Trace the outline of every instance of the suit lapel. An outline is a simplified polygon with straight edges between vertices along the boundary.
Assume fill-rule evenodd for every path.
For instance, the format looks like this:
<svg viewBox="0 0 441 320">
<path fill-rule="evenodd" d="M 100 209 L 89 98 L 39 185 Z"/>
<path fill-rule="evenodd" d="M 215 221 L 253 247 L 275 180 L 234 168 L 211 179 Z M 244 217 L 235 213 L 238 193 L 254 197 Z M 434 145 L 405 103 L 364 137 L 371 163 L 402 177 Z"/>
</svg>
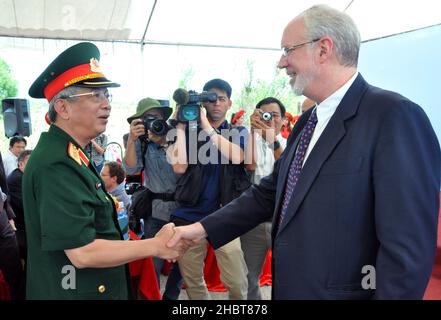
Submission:
<svg viewBox="0 0 441 320">
<path fill-rule="evenodd" d="M 338 107 L 310 154 L 303 168 L 292 197 L 288 205 L 287 211 L 282 223 L 278 231 L 281 232 L 298 211 L 299 207 L 310 189 L 324 163 L 329 157 L 333 151 L 346 134 L 345 122 L 356 114 L 360 101 L 368 86 L 360 74 L 356 79 L 342 100 Z M 283 176 L 279 176 L 278 181 L 283 180 L 283 185 L 278 185 L 278 189 L 281 190 L 280 195 L 277 200 L 277 214 L 273 216 L 276 218 L 273 222 L 278 220 L 279 213 L 284 191 L 289 168 L 294 156 L 295 149 L 290 151 L 282 170 Z"/>
</svg>

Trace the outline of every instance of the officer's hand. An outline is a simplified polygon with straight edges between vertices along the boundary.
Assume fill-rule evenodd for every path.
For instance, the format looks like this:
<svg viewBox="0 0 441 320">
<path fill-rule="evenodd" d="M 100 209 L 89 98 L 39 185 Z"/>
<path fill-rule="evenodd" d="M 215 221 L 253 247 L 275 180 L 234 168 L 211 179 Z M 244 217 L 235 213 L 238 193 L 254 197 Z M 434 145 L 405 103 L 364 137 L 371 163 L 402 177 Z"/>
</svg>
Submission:
<svg viewBox="0 0 441 320">
<path fill-rule="evenodd" d="M 155 235 L 155 239 L 158 240 L 157 256 L 163 259 L 166 259 L 174 262 L 178 259 L 184 254 L 188 247 L 188 246 L 185 242 L 181 242 L 177 244 L 171 248 L 166 246 L 167 242 L 173 237 L 174 233 L 174 223 L 168 223 L 162 227 L 160 231 Z"/>
<path fill-rule="evenodd" d="M 167 244 L 168 247 L 172 248 L 179 244 L 180 242 L 184 242 L 187 246 L 191 246 L 198 243 L 207 237 L 207 234 L 201 223 L 197 222 L 189 225 L 177 227 L 174 228 L 174 234 L 172 238 Z"/>
<path fill-rule="evenodd" d="M 140 119 L 134 119 L 130 124 L 130 128 L 129 139 L 133 140 L 131 141 L 136 141 L 139 137 L 146 134 L 144 125 L 142 124 L 142 120 Z"/>
</svg>

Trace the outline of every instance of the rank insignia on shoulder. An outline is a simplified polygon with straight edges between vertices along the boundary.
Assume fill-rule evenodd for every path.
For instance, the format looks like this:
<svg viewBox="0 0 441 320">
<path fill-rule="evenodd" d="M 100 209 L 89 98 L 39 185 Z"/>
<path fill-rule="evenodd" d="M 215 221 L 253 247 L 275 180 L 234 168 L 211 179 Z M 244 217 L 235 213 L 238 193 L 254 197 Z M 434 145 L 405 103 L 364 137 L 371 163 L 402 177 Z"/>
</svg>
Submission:
<svg viewBox="0 0 441 320">
<path fill-rule="evenodd" d="M 69 142 L 68 147 L 68 155 L 74 160 L 75 160 L 81 167 L 83 162 L 87 167 L 89 164 L 89 160 L 82 150 L 77 147 L 71 142 Z"/>
<path fill-rule="evenodd" d="M 89 165 L 89 160 L 82 150 L 80 149 L 78 149 L 79 156 L 84 164 L 87 166 Z"/>
<path fill-rule="evenodd" d="M 69 142 L 68 147 L 68 155 L 81 166 L 82 164 L 79 154 L 79 151 L 77 147 L 71 142 Z"/>
</svg>

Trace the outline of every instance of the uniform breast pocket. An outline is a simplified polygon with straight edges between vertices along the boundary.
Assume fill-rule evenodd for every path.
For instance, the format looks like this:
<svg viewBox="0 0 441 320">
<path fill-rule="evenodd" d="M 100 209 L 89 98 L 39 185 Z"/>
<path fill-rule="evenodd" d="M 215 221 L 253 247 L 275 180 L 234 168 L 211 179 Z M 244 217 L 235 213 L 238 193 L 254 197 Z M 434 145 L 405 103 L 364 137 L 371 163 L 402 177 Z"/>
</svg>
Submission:
<svg viewBox="0 0 441 320">
<path fill-rule="evenodd" d="M 106 233 L 110 230 L 114 229 L 113 215 L 113 209 L 112 202 L 113 200 L 109 198 L 104 194 L 97 194 L 97 198 L 94 205 L 95 217 L 95 228 L 98 234 L 102 232 Z"/>
<path fill-rule="evenodd" d="M 321 169 L 320 174 L 321 176 L 342 175 L 352 175 L 361 172 L 363 167 L 364 161 L 363 157 L 349 157 L 346 159 L 336 159 L 330 160 L 325 162 Z"/>
</svg>

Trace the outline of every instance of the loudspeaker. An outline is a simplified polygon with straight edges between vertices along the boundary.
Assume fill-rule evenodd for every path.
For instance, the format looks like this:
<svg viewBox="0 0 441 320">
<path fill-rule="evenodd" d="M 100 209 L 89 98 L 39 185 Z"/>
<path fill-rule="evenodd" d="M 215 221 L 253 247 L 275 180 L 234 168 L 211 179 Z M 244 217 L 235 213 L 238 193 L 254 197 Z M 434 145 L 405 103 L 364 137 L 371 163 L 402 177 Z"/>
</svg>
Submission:
<svg viewBox="0 0 441 320">
<path fill-rule="evenodd" d="M 9 138 L 16 135 L 25 136 L 29 136 L 32 134 L 31 119 L 30 112 L 29 101 L 25 99 L 19 99 L 10 98 L 2 100 L 3 120 L 4 120 L 5 136 Z"/>
</svg>

